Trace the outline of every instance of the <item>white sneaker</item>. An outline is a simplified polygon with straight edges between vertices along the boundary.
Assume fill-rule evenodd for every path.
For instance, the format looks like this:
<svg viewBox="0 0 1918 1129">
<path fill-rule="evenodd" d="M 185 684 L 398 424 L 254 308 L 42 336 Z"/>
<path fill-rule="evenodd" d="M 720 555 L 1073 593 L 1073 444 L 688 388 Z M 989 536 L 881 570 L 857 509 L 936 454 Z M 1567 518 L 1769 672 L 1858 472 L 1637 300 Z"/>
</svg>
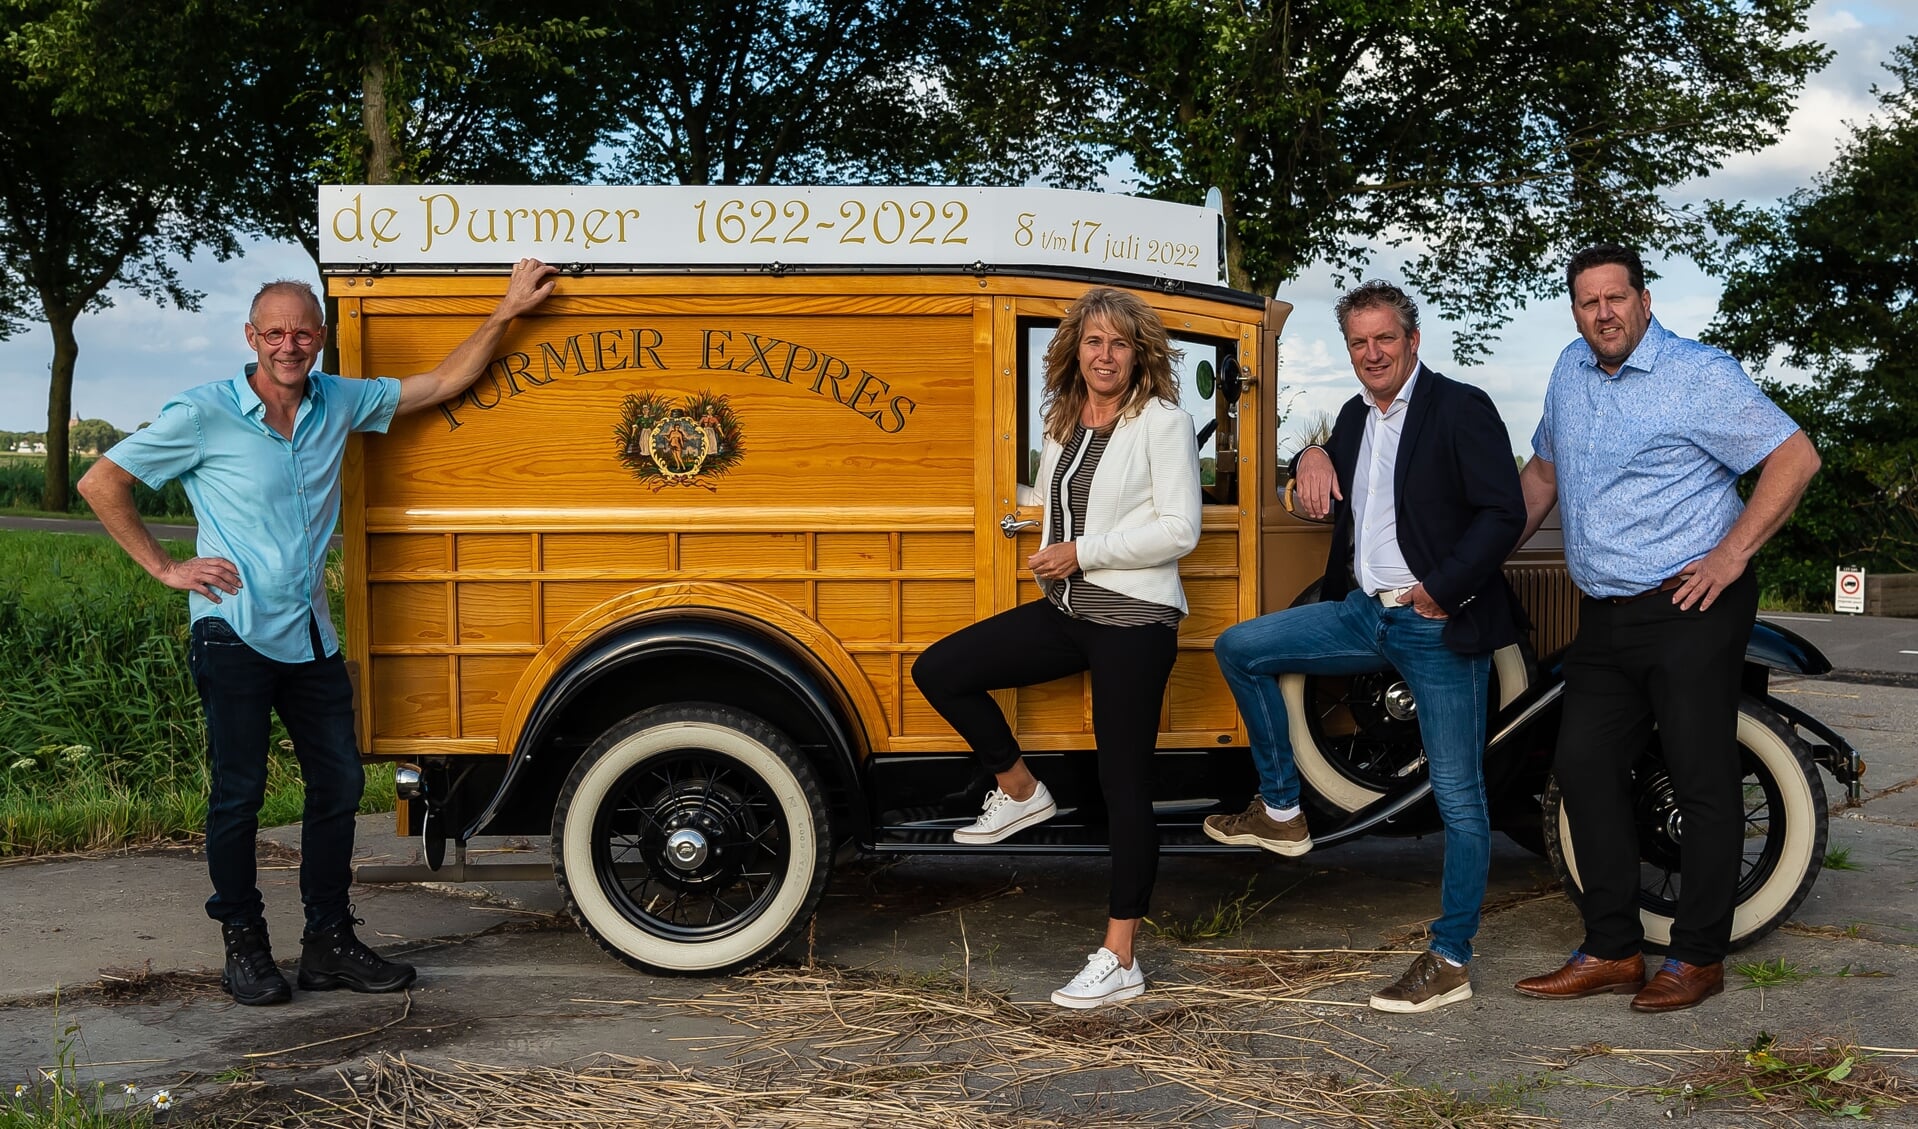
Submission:
<svg viewBox="0 0 1918 1129">
<path fill-rule="evenodd" d="M 952 837 L 958 843 L 975 845 L 996 843 L 1022 830 L 1051 818 L 1057 811 L 1056 805 L 1046 786 L 1041 781 L 1027 800 L 1015 800 L 1002 790 L 995 788 L 987 795 L 982 813 L 972 826 L 955 830 Z"/>
<path fill-rule="evenodd" d="M 1078 1009 L 1090 1009 L 1138 997 L 1145 991 L 1145 980 L 1142 968 L 1136 958 L 1131 969 L 1123 968 L 1115 954 L 1102 946 L 1098 951 L 1090 955 L 1086 967 L 1067 985 L 1051 994 L 1052 1002 L 1063 1007 Z"/>
</svg>

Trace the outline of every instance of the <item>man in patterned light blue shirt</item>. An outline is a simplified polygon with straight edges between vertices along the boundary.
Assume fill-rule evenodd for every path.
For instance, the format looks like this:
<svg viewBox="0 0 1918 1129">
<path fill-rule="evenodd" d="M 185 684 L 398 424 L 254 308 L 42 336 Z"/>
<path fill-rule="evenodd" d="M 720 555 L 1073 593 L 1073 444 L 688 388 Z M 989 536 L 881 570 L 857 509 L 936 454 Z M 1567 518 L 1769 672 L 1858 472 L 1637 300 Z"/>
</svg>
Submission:
<svg viewBox="0 0 1918 1129">
<path fill-rule="evenodd" d="M 513 318 L 534 309 L 553 290 L 555 269 L 527 258 L 518 263 L 496 310 L 436 368 L 413 377 L 358 380 L 313 371 L 326 335 L 319 299 L 306 283 L 281 281 L 264 285 L 252 303 L 244 337 L 258 359 L 232 378 L 192 388 L 169 401 L 154 422 L 117 445 L 84 475 L 78 487 L 114 539 L 157 580 L 189 594 L 192 627 L 188 660 L 206 713 L 210 788 L 205 847 L 214 891 L 206 910 L 222 927 L 226 958 L 221 986 L 241 1004 L 276 1004 L 290 999 L 290 988 L 272 959 L 256 877 L 255 839 L 266 778 L 270 713 L 278 713 L 292 739 L 306 789 L 300 878 L 306 921 L 298 980 L 304 990 L 394 991 L 413 983 L 413 967 L 384 960 L 357 939 L 348 898 L 354 823 L 364 781 L 354 731 L 352 691 L 331 622 L 323 579 L 324 558 L 341 506 L 341 460 L 349 433 L 385 430 L 392 419 L 463 394 L 488 364 Z M 158 543 L 133 506 L 135 479 L 155 488 L 180 479 L 200 524 L 196 557 L 176 562 Z"/>
<path fill-rule="evenodd" d="M 1531 459 L 1521 473 L 1530 537 L 1556 501 L 1561 509 L 1568 568 L 1582 593 L 1578 634 L 1564 660 L 1566 690 L 1555 767 L 1578 863 L 1586 937 L 1561 969 L 1517 984 L 1523 994 L 1550 999 L 1634 991 L 1633 1009 L 1656 1012 L 1691 1007 L 1721 990 L 1745 828 L 1736 724 L 1741 671 L 1759 595 L 1748 561 L 1790 516 L 1820 461 L 1803 431 L 1769 400 L 1732 357 L 1672 333 L 1653 319 L 1640 258 L 1628 248 L 1602 244 L 1574 255 L 1566 273 L 1580 338 L 1563 351 L 1552 373 Z M 1632 802 L 1632 768 L 1655 727 L 1683 821 L 1678 905 L 1665 963 L 1647 984 L 1638 907 L 1639 851 Z M 1763 467 L 1747 504 L 1738 499 L 1736 480 L 1754 467 Z"/>
</svg>

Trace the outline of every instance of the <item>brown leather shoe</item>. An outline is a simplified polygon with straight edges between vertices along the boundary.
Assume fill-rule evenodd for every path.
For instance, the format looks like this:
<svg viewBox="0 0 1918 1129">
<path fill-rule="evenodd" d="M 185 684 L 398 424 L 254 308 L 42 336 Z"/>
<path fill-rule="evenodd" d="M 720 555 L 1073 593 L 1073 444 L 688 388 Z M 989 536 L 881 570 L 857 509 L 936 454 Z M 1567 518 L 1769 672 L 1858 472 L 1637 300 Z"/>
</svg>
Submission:
<svg viewBox="0 0 1918 1129">
<path fill-rule="evenodd" d="M 1719 962 L 1703 965 L 1694 965 L 1668 958 L 1660 970 L 1647 985 L 1634 996 L 1631 1005 L 1634 1010 L 1642 1012 L 1660 1012 L 1680 1010 L 1692 1007 L 1723 991 L 1723 964 Z"/>
<path fill-rule="evenodd" d="M 1519 981 L 1514 987 L 1522 994 L 1543 999 L 1575 999 L 1608 992 L 1624 994 L 1638 992 L 1646 985 L 1643 959 L 1639 955 L 1613 960 L 1604 960 L 1575 949 L 1564 965 L 1554 972 Z"/>
</svg>

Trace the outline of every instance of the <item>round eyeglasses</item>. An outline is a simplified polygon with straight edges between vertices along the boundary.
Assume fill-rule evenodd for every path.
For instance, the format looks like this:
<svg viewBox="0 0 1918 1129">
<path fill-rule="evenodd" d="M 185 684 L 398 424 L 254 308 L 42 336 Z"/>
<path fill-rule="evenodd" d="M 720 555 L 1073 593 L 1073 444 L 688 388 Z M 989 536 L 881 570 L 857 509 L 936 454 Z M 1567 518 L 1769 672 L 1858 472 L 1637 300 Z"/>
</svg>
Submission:
<svg viewBox="0 0 1918 1129">
<path fill-rule="evenodd" d="M 280 329 L 263 330 L 253 327 L 256 335 L 270 348 L 278 348 L 290 339 L 298 348 L 308 348 L 318 342 L 323 335 L 324 330 L 315 331 L 303 329 L 291 332 Z"/>
</svg>

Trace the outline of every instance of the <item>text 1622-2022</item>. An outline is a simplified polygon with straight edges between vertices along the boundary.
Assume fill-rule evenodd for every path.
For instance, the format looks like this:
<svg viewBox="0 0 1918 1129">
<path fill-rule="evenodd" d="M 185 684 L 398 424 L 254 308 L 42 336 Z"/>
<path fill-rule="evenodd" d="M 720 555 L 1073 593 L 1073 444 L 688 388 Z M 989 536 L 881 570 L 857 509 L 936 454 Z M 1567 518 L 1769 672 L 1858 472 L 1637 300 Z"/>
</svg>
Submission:
<svg viewBox="0 0 1918 1129">
<path fill-rule="evenodd" d="M 698 242 L 705 243 L 710 238 L 725 244 L 808 244 L 816 236 L 843 244 L 877 243 L 886 246 L 900 243 L 930 245 L 968 243 L 965 229 L 971 213 L 964 201 L 881 200 L 872 204 L 856 199 L 842 201 L 836 213 L 816 218 L 808 201 L 792 199 L 777 203 L 767 199 L 710 201 L 702 199 L 693 204 Z"/>
</svg>

